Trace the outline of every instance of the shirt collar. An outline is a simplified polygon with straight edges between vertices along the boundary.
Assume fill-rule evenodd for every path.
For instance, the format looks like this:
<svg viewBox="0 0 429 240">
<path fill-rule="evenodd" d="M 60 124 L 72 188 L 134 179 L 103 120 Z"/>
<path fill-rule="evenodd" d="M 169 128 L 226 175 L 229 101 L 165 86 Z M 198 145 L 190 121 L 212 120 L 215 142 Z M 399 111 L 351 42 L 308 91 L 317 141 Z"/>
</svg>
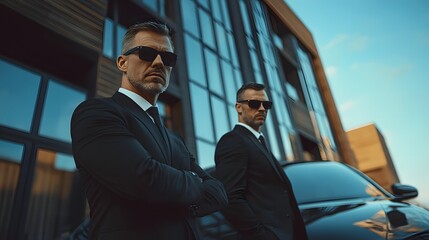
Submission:
<svg viewBox="0 0 429 240">
<path fill-rule="evenodd" d="M 235 125 L 239 125 L 244 127 L 250 131 L 258 140 L 260 136 L 263 135 L 261 132 L 258 132 L 246 124 L 239 122 Z"/>
<path fill-rule="evenodd" d="M 124 88 L 119 88 L 118 92 L 119 92 L 125 95 L 131 99 L 145 111 L 152 106 L 148 101 L 136 93 L 133 92 Z M 155 104 L 154 106 L 156 107 L 157 105 Z"/>
</svg>

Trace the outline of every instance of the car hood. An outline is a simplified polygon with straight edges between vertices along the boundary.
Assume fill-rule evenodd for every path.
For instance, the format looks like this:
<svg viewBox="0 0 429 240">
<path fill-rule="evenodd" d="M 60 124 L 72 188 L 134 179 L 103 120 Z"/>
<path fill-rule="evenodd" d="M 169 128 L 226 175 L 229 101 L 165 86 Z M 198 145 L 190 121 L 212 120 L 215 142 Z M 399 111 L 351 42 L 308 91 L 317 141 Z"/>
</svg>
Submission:
<svg viewBox="0 0 429 240">
<path fill-rule="evenodd" d="M 371 201 L 367 202 L 359 200 L 357 201 L 333 201 L 320 203 L 304 204 L 300 205 L 300 209 L 307 229 L 309 240 L 344 239 L 352 240 L 363 239 L 369 240 L 374 239 L 403 239 L 426 231 L 429 236 L 429 211 L 423 209 L 406 203 L 394 202 L 386 200 Z"/>
</svg>

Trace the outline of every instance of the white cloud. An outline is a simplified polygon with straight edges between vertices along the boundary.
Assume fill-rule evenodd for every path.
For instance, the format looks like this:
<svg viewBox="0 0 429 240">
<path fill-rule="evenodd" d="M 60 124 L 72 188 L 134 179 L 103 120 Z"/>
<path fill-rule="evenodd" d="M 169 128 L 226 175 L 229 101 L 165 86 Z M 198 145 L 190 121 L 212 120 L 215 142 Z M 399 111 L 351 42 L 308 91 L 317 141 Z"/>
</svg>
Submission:
<svg viewBox="0 0 429 240">
<path fill-rule="evenodd" d="M 413 65 L 411 64 L 402 64 L 404 65 L 393 66 L 383 65 L 379 68 L 380 74 L 386 76 L 387 79 L 394 79 L 398 77 L 402 76 L 409 72 L 413 69 Z"/>
<path fill-rule="evenodd" d="M 341 103 L 339 108 L 342 113 L 346 112 L 354 108 L 358 105 L 357 102 L 353 101 L 347 101 L 343 103 Z"/>
<path fill-rule="evenodd" d="M 322 47 L 322 51 L 333 49 L 338 49 L 342 46 L 351 51 L 362 51 L 366 49 L 368 45 L 370 38 L 366 36 L 362 35 L 351 35 L 342 33 L 335 36 L 332 40 Z"/>
<path fill-rule="evenodd" d="M 325 72 L 328 78 L 334 77 L 335 76 L 337 72 L 337 68 L 334 66 L 327 66 L 329 67 L 325 68 Z"/>
<path fill-rule="evenodd" d="M 373 61 L 367 62 L 356 62 L 351 65 L 350 69 L 355 72 L 366 73 L 371 73 L 375 77 L 381 79 L 390 80 L 394 80 L 409 73 L 412 69 L 413 71 L 414 65 L 408 63 L 397 65 L 388 65 L 384 63 Z"/>
<path fill-rule="evenodd" d="M 346 34 L 338 34 L 329 42 L 324 46 L 322 48 L 323 50 L 327 50 L 333 48 L 335 48 L 345 42 L 349 39 L 349 36 Z"/>
<path fill-rule="evenodd" d="M 351 50 L 358 51 L 362 51 L 366 49 L 368 45 L 369 39 L 368 37 L 364 36 L 360 36 L 355 38 L 354 38 L 348 45 Z"/>
</svg>

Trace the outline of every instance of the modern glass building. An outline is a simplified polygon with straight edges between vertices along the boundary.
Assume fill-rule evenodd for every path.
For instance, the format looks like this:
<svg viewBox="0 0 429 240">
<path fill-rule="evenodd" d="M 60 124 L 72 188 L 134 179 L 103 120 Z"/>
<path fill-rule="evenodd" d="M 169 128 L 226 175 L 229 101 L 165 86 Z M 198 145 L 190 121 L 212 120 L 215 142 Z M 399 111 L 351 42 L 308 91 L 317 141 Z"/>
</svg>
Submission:
<svg viewBox="0 0 429 240">
<path fill-rule="evenodd" d="M 235 109 L 235 92 L 245 82 L 264 83 L 274 107 L 270 112 L 264 131 L 272 151 L 279 161 L 318 160 L 329 159 L 354 164 L 353 159 L 311 34 L 282 0 L 157 0 L 27 1 L 1 0 L 0 5 L 0 24 L 2 31 L 0 54 L 0 239 L 60 239 L 79 224 L 87 212 L 86 202 L 72 158 L 69 122 L 72 112 L 77 105 L 86 98 L 111 96 L 120 85 L 120 75 L 115 62 L 120 50 L 121 40 L 128 26 L 142 21 L 151 20 L 164 22 L 173 29 L 175 49 L 179 56 L 178 63 L 173 71 L 169 89 L 160 98 L 161 113 L 166 126 L 182 135 L 203 168 L 214 167 L 213 157 L 216 143 L 222 135 L 231 129 L 237 121 Z"/>
</svg>

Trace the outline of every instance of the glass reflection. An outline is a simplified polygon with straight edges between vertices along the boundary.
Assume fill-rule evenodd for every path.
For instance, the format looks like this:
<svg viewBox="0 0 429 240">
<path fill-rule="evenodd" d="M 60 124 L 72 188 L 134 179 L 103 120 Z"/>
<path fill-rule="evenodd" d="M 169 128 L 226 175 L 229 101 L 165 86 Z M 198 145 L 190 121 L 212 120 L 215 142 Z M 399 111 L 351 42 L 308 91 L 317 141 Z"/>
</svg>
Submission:
<svg viewBox="0 0 429 240">
<path fill-rule="evenodd" d="M 207 49 L 205 51 L 206 64 L 208 75 L 210 90 L 222 96 L 223 96 L 223 92 L 222 88 L 220 72 L 219 68 L 218 59 L 216 55 L 211 51 Z"/>
<path fill-rule="evenodd" d="M 235 103 L 236 101 L 236 91 L 238 90 L 235 85 L 234 82 L 234 78 L 232 69 L 230 65 L 226 62 L 222 60 L 221 62 L 222 66 L 223 79 L 224 81 L 226 93 L 227 101 L 230 103 Z"/>
<path fill-rule="evenodd" d="M 189 33 L 194 35 L 198 38 L 200 36 L 199 31 L 198 24 L 196 7 L 194 2 L 190 0 L 182 0 L 181 3 L 181 9 L 184 29 Z"/>
<path fill-rule="evenodd" d="M 9 127 L 28 132 L 30 131 L 38 95 L 40 82 L 41 82 L 41 76 L 33 73 L 17 66 L 0 59 L 0 124 Z"/>
<path fill-rule="evenodd" d="M 224 19 L 223 18 L 223 23 L 224 23 L 226 28 L 228 31 L 232 31 L 230 20 L 229 13 L 227 5 L 226 0 L 218 0 L 221 6 L 222 11 Z"/>
<path fill-rule="evenodd" d="M 197 137 L 205 139 L 211 142 L 215 140 L 214 139 L 212 128 L 213 125 L 211 117 L 210 107 L 207 90 L 200 87 L 192 83 L 190 85 L 191 100 L 193 113 L 193 117 L 195 133 Z"/>
<path fill-rule="evenodd" d="M 215 165 L 214 160 L 215 146 L 214 144 L 210 144 L 206 142 L 199 140 L 197 140 L 198 161 L 198 163 L 203 169 L 206 168 L 212 167 Z"/>
<path fill-rule="evenodd" d="M 113 58 L 114 55 L 113 50 L 113 24 L 111 19 L 107 18 L 106 17 L 104 25 L 104 29 L 103 34 L 104 32 L 103 39 L 103 53 L 106 57 L 111 58 Z"/>
<path fill-rule="evenodd" d="M 200 22 L 203 27 L 202 28 L 202 35 L 204 43 L 211 47 L 211 48 L 215 49 L 214 32 L 213 34 L 212 20 L 210 16 L 205 11 L 200 8 L 199 11 L 200 18 Z"/>
<path fill-rule="evenodd" d="M 304 164 L 287 166 L 286 171 L 292 183 L 296 199 L 301 204 L 344 199 L 367 198 L 379 197 L 383 198 L 387 197 L 364 178 L 346 166 L 332 162 L 321 162 L 319 163 L 311 163 L 311 165 Z"/>
<path fill-rule="evenodd" d="M 80 185 L 76 185 L 75 177 L 76 177 L 73 157 L 70 155 L 56 152 L 44 149 L 39 149 L 37 153 L 36 165 L 33 185 L 31 193 L 26 226 L 25 231 L 27 236 L 31 236 L 31 239 L 50 240 L 58 239 L 65 232 L 70 231 L 72 226 L 76 224 L 71 222 L 72 219 L 76 219 L 76 215 L 81 215 L 79 221 L 83 218 L 84 209 L 82 205 L 81 208 L 73 208 L 74 204 L 82 200 L 80 198 L 81 189 Z M 75 211 L 82 208 L 82 211 Z"/>
<path fill-rule="evenodd" d="M 191 79 L 192 80 L 199 83 L 204 86 L 206 86 L 205 75 L 204 68 L 205 70 L 202 54 L 202 48 L 200 42 L 197 41 L 189 35 L 185 33 L 185 38 L 186 56 L 187 62 L 188 74 Z"/>
<path fill-rule="evenodd" d="M 221 25 L 217 23 L 215 23 L 216 35 L 217 39 L 217 43 L 219 47 L 220 54 L 223 58 L 228 59 L 229 59 L 228 48 L 227 42 L 226 40 L 225 31 Z"/>
<path fill-rule="evenodd" d="M 118 25 L 117 28 L 117 33 L 116 40 L 117 38 L 116 52 L 114 57 L 121 55 L 122 51 L 122 40 L 125 35 L 125 34 L 127 30 L 126 28 L 120 25 Z"/>
<path fill-rule="evenodd" d="M 67 142 L 71 142 L 70 129 L 70 122 L 72 113 L 79 103 L 86 99 L 84 93 L 60 84 L 53 81 L 49 81 L 48 85 L 47 94 L 42 115 L 40 130 L 39 131 L 40 135 L 60 140 Z"/>
<path fill-rule="evenodd" d="M 216 135 L 216 141 L 219 141 L 222 136 L 227 132 L 230 130 L 225 103 L 220 99 L 216 97 L 212 96 L 212 102 L 214 115 L 214 119 Z"/>
<path fill-rule="evenodd" d="M 275 133 L 274 125 L 273 123 L 272 116 L 268 116 L 265 124 L 267 130 L 269 141 L 270 148 L 273 154 L 276 158 L 277 160 L 281 160 L 281 155 L 278 142 Z"/>
<path fill-rule="evenodd" d="M 12 207 L 14 200 L 15 191 L 17 186 L 22 158 L 23 157 L 24 145 L 0 139 L 0 206 L 0 239 L 6 239 L 6 236 L 10 221 Z"/>
</svg>

